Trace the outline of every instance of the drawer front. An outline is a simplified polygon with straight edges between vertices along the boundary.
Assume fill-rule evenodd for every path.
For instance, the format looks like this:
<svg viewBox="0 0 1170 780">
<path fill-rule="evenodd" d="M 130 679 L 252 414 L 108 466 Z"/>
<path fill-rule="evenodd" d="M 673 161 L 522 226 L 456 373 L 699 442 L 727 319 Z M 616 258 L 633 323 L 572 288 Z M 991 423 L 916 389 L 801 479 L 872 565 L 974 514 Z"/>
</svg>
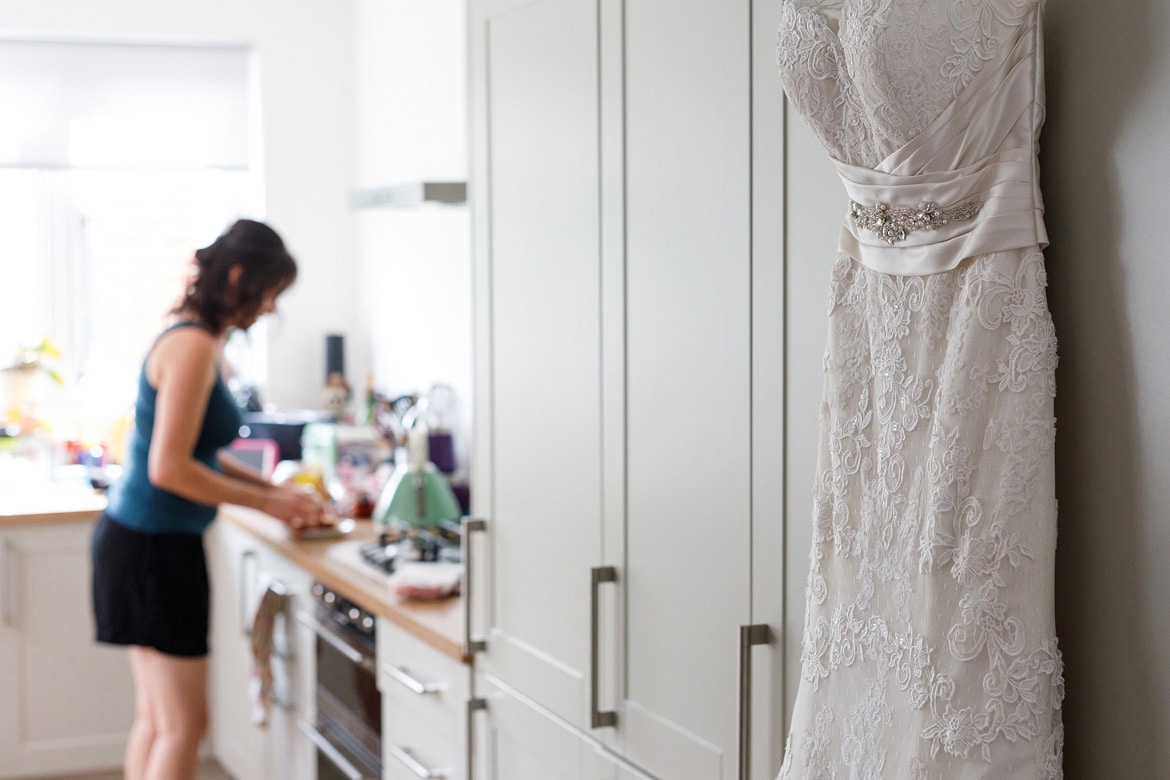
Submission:
<svg viewBox="0 0 1170 780">
<path fill-rule="evenodd" d="M 454 660 L 388 621 L 381 618 L 378 623 L 377 649 L 378 655 L 378 681 L 382 696 L 383 718 L 383 761 L 385 777 L 396 780 L 431 776 L 462 780 L 466 773 L 466 718 L 470 668 Z"/>
</svg>

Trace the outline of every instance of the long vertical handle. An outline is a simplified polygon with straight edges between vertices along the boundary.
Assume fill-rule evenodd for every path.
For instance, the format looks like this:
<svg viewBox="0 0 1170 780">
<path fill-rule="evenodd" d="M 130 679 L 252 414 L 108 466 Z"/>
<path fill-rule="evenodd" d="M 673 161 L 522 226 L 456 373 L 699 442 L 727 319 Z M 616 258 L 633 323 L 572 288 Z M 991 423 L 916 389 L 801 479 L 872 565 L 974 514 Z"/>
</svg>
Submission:
<svg viewBox="0 0 1170 780">
<path fill-rule="evenodd" d="M 12 622 L 13 581 L 11 560 L 8 540 L 0 535 L 0 559 L 3 569 L 2 581 L 3 589 L 3 603 L 2 622 L 4 626 L 11 626 Z"/>
<path fill-rule="evenodd" d="M 473 600 L 472 596 L 473 566 L 472 548 L 470 534 L 476 532 L 484 532 L 487 526 L 486 520 L 463 517 L 461 523 L 462 527 L 461 540 L 461 554 L 464 570 L 463 574 L 464 642 L 463 655 L 469 658 L 476 653 L 486 650 L 486 640 L 472 638 L 472 622 Z"/>
<path fill-rule="evenodd" d="M 617 711 L 600 711 L 599 697 L 599 659 L 600 651 L 599 642 L 600 624 L 599 590 L 601 583 L 617 583 L 617 572 L 614 566 L 600 566 L 591 569 L 591 649 L 590 653 L 591 687 L 591 728 L 613 727 L 617 725 Z"/>
<path fill-rule="evenodd" d="M 239 607 L 242 635 L 246 638 L 251 638 L 251 623 L 249 619 L 248 596 L 250 591 L 249 574 L 249 561 L 256 561 L 256 550 L 246 550 L 241 553 L 239 568 Z"/>
<path fill-rule="evenodd" d="M 767 624 L 740 625 L 739 690 L 739 780 L 750 780 L 751 733 L 752 647 L 770 642 L 771 633 Z"/>
<path fill-rule="evenodd" d="M 466 704 L 466 735 L 467 743 L 465 752 L 466 760 L 466 780 L 474 780 L 475 758 L 477 747 L 475 736 L 476 732 L 475 727 L 476 713 L 487 710 L 487 700 L 482 698 L 468 698 Z"/>
</svg>

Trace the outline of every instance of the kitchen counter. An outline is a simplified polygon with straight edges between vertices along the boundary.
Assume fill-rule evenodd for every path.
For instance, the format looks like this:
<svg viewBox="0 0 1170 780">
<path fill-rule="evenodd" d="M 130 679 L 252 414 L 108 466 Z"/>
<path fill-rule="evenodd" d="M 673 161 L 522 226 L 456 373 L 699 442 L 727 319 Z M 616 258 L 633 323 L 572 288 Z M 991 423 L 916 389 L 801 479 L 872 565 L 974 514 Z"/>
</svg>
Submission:
<svg viewBox="0 0 1170 780">
<path fill-rule="evenodd" d="M 94 520 L 107 504 L 104 495 L 84 486 L 48 483 L 35 489 L 21 487 L 4 490 L 0 497 L 0 528 L 45 523 L 86 522 Z"/>
<path fill-rule="evenodd" d="M 461 598 L 457 596 L 438 601 L 419 601 L 400 598 L 387 586 L 385 576 L 357 561 L 355 555 L 344 559 L 336 554 L 343 546 L 348 549 L 361 542 L 374 539 L 378 535 L 370 521 L 358 521 L 354 531 L 339 539 L 319 540 L 296 540 L 282 523 L 265 513 L 235 505 L 225 505 L 220 508 L 219 518 L 245 531 L 309 573 L 314 578 L 369 611 L 394 623 L 446 655 L 462 663 L 469 662 L 463 653 L 463 608 Z"/>
<path fill-rule="evenodd" d="M 243 530 L 307 571 L 314 578 L 373 613 L 391 621 L 446 655 L 462 662 L 468 661 L 463 652 L 463 623 L 462 600 L 457 596 L 433 602 L 401 599 L 387 587 L 385 576 L 356 561 L 356 555 L 344 559 L 336 554 L 341 546 L 350 547 L 377 537 L 370 521 L 358 521 L 355 530 L 340 540 L 295 540 L 279 521 L 259 511 L 232 505 L 223 505 L 218 517 Z M 48 524 L 92 522 L 106 506 L 106 496 L 84 486 L 51 483 L 35 489 L 17 488 L 0 493 L 0 528 Z"/>
</svg>

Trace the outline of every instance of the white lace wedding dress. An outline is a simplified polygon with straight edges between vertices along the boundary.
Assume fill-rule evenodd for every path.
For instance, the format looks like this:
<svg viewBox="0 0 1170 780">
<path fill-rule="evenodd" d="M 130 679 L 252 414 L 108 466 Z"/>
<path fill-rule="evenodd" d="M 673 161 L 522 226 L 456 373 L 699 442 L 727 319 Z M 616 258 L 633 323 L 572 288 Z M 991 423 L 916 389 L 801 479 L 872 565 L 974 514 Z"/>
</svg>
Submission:
<svg viewBox="0 0 1170 780">
<path fill-rule="evenodd" d="M 780 777 L 786 780 L 857 779 L 918 780 L 1035 780 L 1061 777 L 1063 670 L 1054 629 L 1053 589 L 1056 512 L 1053 481 L 1055 337 L 1045 298 L 1043 209 L 1037 184 L 1036 151 L 1044 111 L 1040 0 L 784 0 L 778 47 L 780 73 L 788 98 L 823 143 L 836 164 L 849 199 L 831 286 L 813 537 L 799 688 Z"/>
</svg>

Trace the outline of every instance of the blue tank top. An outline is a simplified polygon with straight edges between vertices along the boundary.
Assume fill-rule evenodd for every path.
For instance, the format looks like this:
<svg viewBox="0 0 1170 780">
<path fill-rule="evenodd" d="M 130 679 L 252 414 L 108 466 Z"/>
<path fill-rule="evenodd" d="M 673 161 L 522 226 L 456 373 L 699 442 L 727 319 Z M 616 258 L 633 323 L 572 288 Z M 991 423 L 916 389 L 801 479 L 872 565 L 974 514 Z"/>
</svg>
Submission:
<svg viewBox="0 0 1170 780">
<path fill-rule="evenodd" d="M 148 458 L 156 410 L 157 390 L 148 382 L 145 359 L 139 377 L 134 423 L 130 436 L 125 469 L 120 479 L 110 489 L 107 513 L 113 520 L 125 526 L 144 532 L 202 534 L 215 518 L 217 506 L 195 502 L 154 486 L 148 478 Z M 236 439 L 242 422 L 241 412 L 217 371 L 193 455 L 195 459 L 215 470 L 219 470 L 216 453 Z M 167 329 L 164 333 L 179 327 L 203 327 L 196 322 L 180 322 Z"/>
</svg>

